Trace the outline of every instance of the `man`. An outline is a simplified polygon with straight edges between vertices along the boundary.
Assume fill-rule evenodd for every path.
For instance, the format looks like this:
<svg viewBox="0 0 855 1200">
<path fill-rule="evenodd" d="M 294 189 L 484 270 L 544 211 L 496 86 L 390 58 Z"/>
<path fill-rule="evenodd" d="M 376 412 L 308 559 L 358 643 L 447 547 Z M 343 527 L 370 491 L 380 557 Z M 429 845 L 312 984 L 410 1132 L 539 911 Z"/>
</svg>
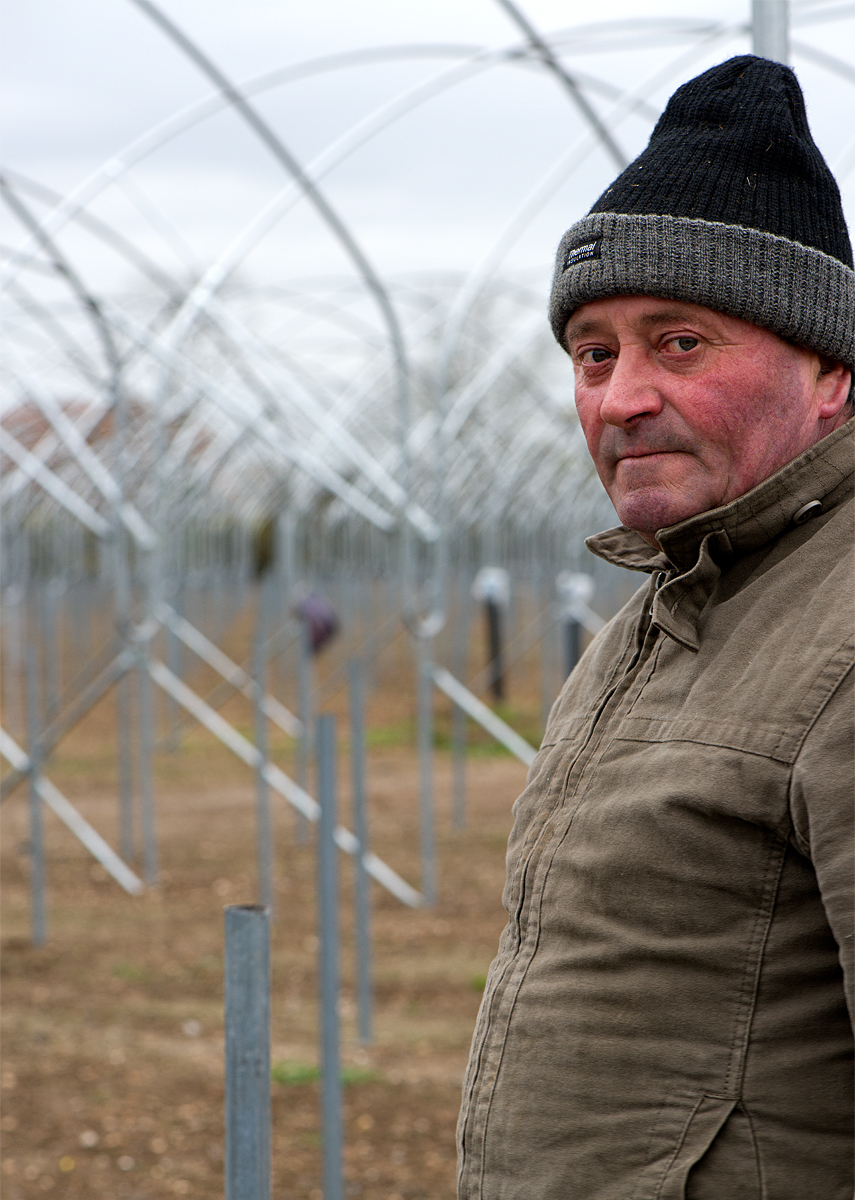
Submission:
<svg viewBox="0 0 855 1200">
<path fill-rule="evenodd" d="M 461 1198 L 491 1200 L 852 1200 L 853 1192 L 853 432 L 850 386 L 855 350 L 855 276 L 838 190 L 809 132 L 798 82 L 785 66 L 745 55 L 716 67 L 677 90 L 643 152 L 561 242 L 550 311 L 556 337 L 573 358 L 578 414 L 598 473 L 624 525 L 588 540 L 590 550 L 613 563 L 649 574 L 649 581 L 593 641 L 553 708 L 543 744 L 515 810 L 504 902 L 510 917 L 489 977 L 473 1043 L 459 1126 Z"/>
</svg>

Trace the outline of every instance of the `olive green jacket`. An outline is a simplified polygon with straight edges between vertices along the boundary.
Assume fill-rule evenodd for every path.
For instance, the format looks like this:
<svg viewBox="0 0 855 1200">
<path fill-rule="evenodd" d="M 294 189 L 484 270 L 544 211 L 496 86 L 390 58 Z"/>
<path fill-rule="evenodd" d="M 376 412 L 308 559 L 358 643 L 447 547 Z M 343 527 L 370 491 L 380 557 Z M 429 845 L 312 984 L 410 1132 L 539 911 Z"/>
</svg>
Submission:
<svg viewBox="0 0 855 1200">
<path fill-rule="evenodd" d="M 660 533 L 661 554 L 623 527 L 589 540 L 589 548 L 612 563 L 651 574 L 649 582 L 595 638 L 553 707 L 543 744 L 515 810 L 504 897 L 509 919 L 488 979 L 474 1037 L 459 1124 L 459 1195 L 476 1200 L 853 1200 L 853 714 L 853 479 L 855 422 L 850 421 L 746 495 Z"/>
</svg>

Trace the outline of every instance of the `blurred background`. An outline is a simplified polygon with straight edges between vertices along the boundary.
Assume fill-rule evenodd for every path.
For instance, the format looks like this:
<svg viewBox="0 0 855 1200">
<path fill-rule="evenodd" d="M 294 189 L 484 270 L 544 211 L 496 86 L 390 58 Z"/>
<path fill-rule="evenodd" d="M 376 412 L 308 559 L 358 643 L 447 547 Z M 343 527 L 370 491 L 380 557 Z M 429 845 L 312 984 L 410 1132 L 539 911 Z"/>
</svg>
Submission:
<svg viewBox="0 0 855 1200">
<path fill-rule="evenodd" d="M 4 0 L 2 203 L 3 386 L 0 395 L 4 959 L 3 1169 L 9 1197 L 223 1195 L 223 904 L 262 902 L 272 908 L 274 1195 L 334 1197 L 320 1170 L 317 806 L 318 716 L 336 718 L 338 819 L 349 828 L 337 882 L 342 944 L 337 1010 L 344 1081 L 343 1195 L 453 1197 L 453 1120 L 481 987 L 503 923 L 500 894 L 511 808 L 562 682 L 589 640 L 636 588 L 636 580 L 590 556 L 583 539 L 616 519 L 587 459 L 573 407 L 571 372 L 544 319 L 557 241 L 642 148 L 673 89 L 713 64 L 751 49 L 792 63 L 804 88 L 812 130 L 853 216 L 853 4 L 819 0 L 659 3 L 477 0 L 423 4 L 193 0 Z"/>
</svg>

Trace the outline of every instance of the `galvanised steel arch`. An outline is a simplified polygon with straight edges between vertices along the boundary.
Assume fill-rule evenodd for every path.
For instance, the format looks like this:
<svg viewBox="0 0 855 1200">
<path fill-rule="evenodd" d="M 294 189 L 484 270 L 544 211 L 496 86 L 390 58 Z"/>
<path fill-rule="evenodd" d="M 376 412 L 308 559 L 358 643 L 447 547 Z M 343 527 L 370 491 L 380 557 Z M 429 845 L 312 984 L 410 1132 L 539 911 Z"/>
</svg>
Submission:
<svg viewBox="0 0 855 1200">
<path fill-rule="evenodd" d="M 114 636 L 81 666 L 80 686 L 63 700 L 67 723 L 103 687 L 117 686 L 124 714 L 133 674 L 143 716 L 151 707 L 151 679 L 178 704 L 195 702 L 156 667 L 158 639 L 178 637 L 169 602 L 193 571 L 223 569 L 232 583 L 247 579 L 254 534 L 275 524 L 279 556 L 293 577 L 305 571 L 308 540 L 314 562 L 330 564 L 345 546 L 361 547 L 372 572 L 394 577 L 398 608 L 419 645 L 421 676 L 429 676 L 449 645 L 437 643 L 451 594 L 487 558 L 503 558 L 543 577 L 579 564 L 580 533 L 609 520 L 609 508 L 592 474 L 573 412 L 568 370 L 542 319 L 549 270 L 514 267 L 513 252 L 559 197 L 613 169 L 656 119 L 663 96 L 705 63 L 748 47 L 752 33 L 751 11 L 741 19 L 648 17 L 591 24 L 549 34 L 534 27 L 523 9 L 501 0 L 522 38 L 502 47 L 447 44 L 380 46 L 288 65 L 235 86 L 147 0 L 135 0 L 217 86 L 117 150 L 65 196 L 9 167 L 2 179 L 11 224 L 2 273 L 6 392 L 3 408 L 4 587 L 14 599 L 40 573 L 70 590 L 83 585 L 80 559 L 97 563 L 100 583 L 114 607 Z M 554 110 L 574 139 L 492 226 L 466 272 L 380 269 L 371 262 L 359 224 L 330 195 L 340 171 L 393 129 L 429 115 L 452 91 L 465 123 L 467 88 L 498 72 L 508 88 L 543 73 L 554 82 Z M 241 138 L 260 138 L 284 172 L 279 186 L 259 195 L 254 214 L 225 231 L 220 248 L 204 260 L 139 183 L 146 168 L 232 109 L 241 114 Z M 390 64 L 421 66 L 436 62 L 436 74 L 416 78 L 340 133 L 318 154 L 302 163 L 257 105 L 308 80 L 352 79 Z M 351 256 L 352 274 L 273 281 L 252 276 L 271 238 L 285 243 L 308 202 Z M 849 95 L 855 71 L 835 54 L 835 30 L 854 5 L 790 4 L 789 46 L 793 59 L 822 69 L 829 86 Z M 429 763 L 422 761 L 425 894 L 433 891 Z M 158 871 L 151 788 L 141 801 L 149 881 Z M 758 1 L 754 37 L 781 46 L 781 29 L 761 22 L 788 6 Z M 154 233 L 143 239 L 108 210 L 119 194 Z M 627 87 L 621 64 L 626 53 L 656 55 Z M 47 718 L 30 735 L 43 751 L 57 731 Z M 852 143 L 839 149 L 842 182 L 855 161 Z M 133 731 L 150 757 L 153 729 Z M 6 786 L 24 779 L 29 768 L 18 760 Z M 423 732 L 430 723 L 429 688 L 420 709 Z M 123 830 L 131 825 L 126 794 Z M 131 731 L 119 734 L 127 754 Z"/>
</svg>

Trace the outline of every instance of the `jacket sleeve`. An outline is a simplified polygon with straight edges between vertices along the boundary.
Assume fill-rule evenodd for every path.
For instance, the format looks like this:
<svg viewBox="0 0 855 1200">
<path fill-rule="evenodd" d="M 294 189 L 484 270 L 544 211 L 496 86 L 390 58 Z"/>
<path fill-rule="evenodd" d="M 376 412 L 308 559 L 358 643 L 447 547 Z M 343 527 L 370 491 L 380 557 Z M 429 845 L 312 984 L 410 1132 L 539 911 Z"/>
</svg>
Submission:
<svg viewBox="0 0 855 1200">
<path fill-rule="evenodd" d="M 794 766 L 791 788 L 791 810 L 796 844 L 812 861 L 830 928 L 838 944 L 850 1017 L 855 1027 L 855 918 L 855 863 L 853 853 L 855 836 L 855 691 L 851 669 L 832 696 L 807 736 Z"/>
</svg>

